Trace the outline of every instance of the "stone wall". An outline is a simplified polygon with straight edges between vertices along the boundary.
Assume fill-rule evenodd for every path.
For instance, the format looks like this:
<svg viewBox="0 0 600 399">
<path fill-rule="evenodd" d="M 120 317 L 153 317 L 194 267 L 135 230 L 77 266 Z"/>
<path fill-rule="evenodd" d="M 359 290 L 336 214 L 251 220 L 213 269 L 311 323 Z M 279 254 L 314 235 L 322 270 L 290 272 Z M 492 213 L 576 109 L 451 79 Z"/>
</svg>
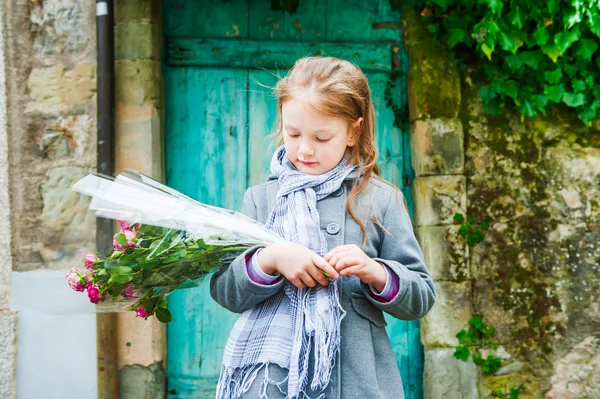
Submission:
<svg viewBox="0 0 600 399">
<path fill-rule="evenodd" d="M 70 185 L 79 178 L 95 170 L 96 159 L 95 124 L 96 107 L 95 52 L 95 3 L 58 0 L 33 1 L 17 0 L 5 1 L 7 20 L 7 94 L 10 100 L 8 111 L 10 127 L 9 144 L 12 205 L 11 213 L 14 262 L 14 270 L 21 271 L 40 269 L 64 269 L 81 262 L 85 249 L 95 246 L 95 218 L 87 209 L 87 200 L 68 190 Z"/>
<path fill-rule="evenodd" d="M 588 128 L 575 119 L 571 112 L 560 108 L 536 119 L 524 118 L 509 107 L 498 117 L 484 114 L 471 69 L 459 71 L 447 53 L 431 40 L 418 15 L 405 13 L 405 32 L 410 61 L 409 90 L 413 165 L 418 177 L 414 187 L 417 231 L 438 290 L 438 303 L 420 326 L 425 349 L 425 398 L 489 398 L 494 389 L 522 388 L 521 398 L 594 398 L 600 383 L 600 309 L 598 296 L 600 283 L 600 123 Z M 502 367 L 493 375 L 487 376 L 470 359 L 467 364 L 452 357 L 458 342 L 456 334 L 465 327 L 471 315 L 481 315 L 486 322 L 495 326 L 498 349 L 491 352 L 502 359 Z M 468 246 L 452 219 L 455 211 L 490 223 L 483 242 Z"/>
</svg>

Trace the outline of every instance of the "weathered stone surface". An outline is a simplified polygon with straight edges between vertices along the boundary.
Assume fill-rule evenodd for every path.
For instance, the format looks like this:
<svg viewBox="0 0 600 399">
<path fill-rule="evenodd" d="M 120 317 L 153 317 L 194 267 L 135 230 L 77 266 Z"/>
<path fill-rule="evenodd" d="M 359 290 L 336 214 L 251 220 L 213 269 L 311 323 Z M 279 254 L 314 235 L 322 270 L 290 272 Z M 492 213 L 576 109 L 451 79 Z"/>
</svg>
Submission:
<svg viewBox="0 0 600 399">
<path fill-rule="evenodd" d="M 118 24 L 130 22 L 155 23 L 161 19 L 160 10 L 161 3 L 153 0 L 117 0 L 115 3 L 115 22 Z"/>
<path fill-rule="evenodd" d="M 157 82 L 161 80 L 160 67 L 160 62 L 149 60 L 123 61 L 116 61 L 115 71 L 116 75 L 116 96 L 120 104 L 125 105 L 149 105 L 157 103 L 160 98 L 160 86 Z"/>
<path fill-rule="evenodd" d="M 459 344 L 456 334 L 460 331 L 468 326 L 468 322 L 471 317 L 471 288 L 469 282 L 456 283 L 452 282 L 435 282 L 436 292 L 436 304 L 428 314 L 421 321 L 421 338 L 424 346 L 428 348 L 431 347 L 458 346 Z"/>
<path fill-rule="evenodd" d="M 426 28 L 421 18 L 415 11 L 403 11 L 406 47 L 410 61 L 410 68 L 408 74 L 408 102 L 411 121 L 427 118 L 454 118 L 458 113 L 461 101 L 460 74 L 456 64 L 452 61 L 447 52 L 435 42 Z"/>
<path fill-rule="evenodd" d="M 63 74 L 64 68 L 61 66 L 52 66 L 54 67 L 42 68 L 34 68 L 31 72 L 28 79 L 28 88 L 30 98 L 34 101 L 50 105 L 55 105 L 60 103 L 60 90 L 59 81 Z"/>
<path fill-rule="evenodd" d="M 426 265 L 431 275 L 434 280 L 464 280 L 470 277 L 467 261 L 467 248 L 465 238 L 458 233 L 459 226 L 425 226 L 417 228 L 416 232 L 419 242 L 423 251 Z"/>
<path fill-rule="evenodd" d="M 465 178 L 462 176 L 429 176 L 416 178 L 414 184 L 415 212 L 415 221 L 417 226 L 444 225 L 452 224 L 455 213 L 460 213 L 465 214 L 466 204 L 466 193 Z"/>
<path fill-rule="evenodd" d="M 97 85 L 95 75 L 95 65 L 89 64 L 78 64 L 71 70 L 65 71 L 64 75 L 59 82 L 59 86 L 61 97 L 61 102 L 65 104 L 74 104 L 83 103 L 89 100 L 96 92 Z"/>
<path fill-rule="evenodd" d="M 72 53 L 83 50 L 88 44 L 90 39 L 85 24 L 85 16 L 83 12 L 82 2 L 76 1 L 52 0 L 33 0 L 30 13 L 31 28 L 33 35 L 33 42 L 35 50 L 42 54 L 49 54 Z"/>
<path fill-rule="evenodd" d="M 150 105 L 146 106 L 127 106 L 119 105 L 117 108 L 116 160 L 115 169 L 119 171 L 126 167 L 135 169 L 151 176 L 160 177 L 162 172 L 156 160 L 161 158 L 163 150 L 160 129 L 160 118 L 155 107 Z"/>
<path fill-rule="evenodd" d="M 43 207 L 41 217 L 43 236 L 38 245 L 39 254 L 46 265 L 53 268 L 74 257 L 82 259 L 87 246 L 93 245 L 95 238 L 95 217 L 93 212 L 88 210 L 89 198 L 71 190 L 71 185 L 88 174 L 93 172 L 95 168 L 86 168 L 71 166 L 50 168 L 47 173 L 48 180 L 39 188 Z"/>
<path fill-rule="evenodd" d="M 6 310 L 0 310 L 0 352 L 3 356 L 0 356 L 0 398 L 16 399 L 16 364 L 17 342 L 17 313 Z"/>
<path fill-rule="evenodd" d="M 444 348 L 440 349 L 425 349 L 425 356 L 424 379 L 424 399 L 475 399 L 479 398 L 477 386 L 478 373 L 476 365 L 472 361 L 464 362 L 453 357 L 454 348 Z"/>
<path fill-rule="evenodd" d="M 115 43 L 115 56 L 117 60 L 130 60 L 149 59 L 158 60 L 160 56 L 160 36 L 160 31 L 156 25 L 145 23 L 124 23 L 115 26 L 115 36 L 119 38 Z"/>
<path fill-rule="evenodd" d="M 82 156 L 92 147 L 94 122 L 87 113 L 82 115 L 78 115 L 59 117 L 54 120 L 47 122 L 42 134 L 36 145 L 37 152 L 42 157 L 51 159 L 72 156 Z"/>
<path fill-rule="evenodd" d="M 418 120 L 413 123 L 410 130 L 411 155 L 412 165 L 416 175 L 419 176 L 429 175 L 462 174 L 464 167 L 464 150 L 463 146 L 464 138 L 462 125 L 461 121 L 456 118 L 451 119 L 443 118 Z"/>
<path fill-rule="evenodd" d="M 119 371 L 119 397 L 130 399 L 162 399 L 166 397 L 166 375 L 161 363 L 155 363 L 148 367 L 137 365 L 130 365 L 122 367 Z"/>
<path fill-rule="evenodd" d="M 589 336 L 577 345 L 565 356 L 558 361 L 555 365 L 555 373 L 552 377 L 552 388 L 544 394 L 546 399 L 563 399 L 592 398 L 597 397 L 600 386 L 600 337 L 596 336 Z"/>
</svg>

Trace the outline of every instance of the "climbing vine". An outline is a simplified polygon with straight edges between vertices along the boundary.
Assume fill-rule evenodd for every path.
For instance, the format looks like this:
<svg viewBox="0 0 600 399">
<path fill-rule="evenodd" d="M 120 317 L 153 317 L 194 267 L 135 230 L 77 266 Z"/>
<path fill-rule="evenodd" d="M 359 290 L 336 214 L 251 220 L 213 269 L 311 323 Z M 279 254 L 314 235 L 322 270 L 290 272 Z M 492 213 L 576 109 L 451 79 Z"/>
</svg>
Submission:
<svg viewBox="0 0 600 399">
<path fill-rule="evenodd" d="M 483 100 L 485 111 L 497 115 L 507 103 L 514 103 L 523 115 L 531 117 L 551 111 L 558 103 L 574 109 L 581 120 L 588 124 L 597 116 L 600 103 L 600 0 L 556 0 L 540 1 L 518 0 L 412 0 L 403 5 L 418 10 L 431 33 L 439 40 L 455 50 L 455 57 L 463 61 L 466 55 L 475 53 L 484 62 L 480 72 L 485 82 L 479 92 Z"/>
</svg>

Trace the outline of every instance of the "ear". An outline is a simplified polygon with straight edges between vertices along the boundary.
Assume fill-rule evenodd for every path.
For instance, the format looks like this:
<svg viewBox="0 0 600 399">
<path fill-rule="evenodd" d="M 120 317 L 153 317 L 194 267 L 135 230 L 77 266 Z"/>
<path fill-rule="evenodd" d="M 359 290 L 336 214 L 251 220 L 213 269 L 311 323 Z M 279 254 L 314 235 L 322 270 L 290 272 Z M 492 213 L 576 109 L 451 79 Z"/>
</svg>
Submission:
<svg viewBox="0 0 600 399">
<path fill-rule="evenodd" d="M 363 119 L 362 117 L 359 117 L 356 122 L 353 123 L 350 132 L 347 147 L 351 147 L 355 146 L 359 136 L 361 132 Z"/>
</svg>

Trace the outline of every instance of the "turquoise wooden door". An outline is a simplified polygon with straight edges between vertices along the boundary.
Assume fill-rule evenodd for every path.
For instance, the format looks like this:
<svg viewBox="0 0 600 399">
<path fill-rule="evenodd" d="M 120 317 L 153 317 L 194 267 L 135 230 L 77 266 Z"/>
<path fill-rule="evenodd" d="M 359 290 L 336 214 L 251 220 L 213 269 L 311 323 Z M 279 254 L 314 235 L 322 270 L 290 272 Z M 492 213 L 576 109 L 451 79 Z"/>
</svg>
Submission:
<svg viewBox="0 0 600 399">
<path fill-rule="evenodd" d="M 268 173 L 268 165 L 275 146 L 264 138 L 272 132 L 276 108 L 275 100 L 269 90 L 298 57 L 310 54 L 330 55 L 356 62 L 366 73 L 372 90 L 377 121 L 377 139 L 383 176 L 402 188 L 412 210 L 410 184 L 412 180 L 407 129 L 405 76 L 407 64 L 399 29 L 400 15 L 391 10 L 387 1 L 368 0 L 302 0 L 295 14 L 271 10 L 271 0 L 200 1 L 196 0 L 164 0 L 163 23 L 165 50 L 164 58 L 167 184 L 188 195 L 209 204 L 239 209 L 245 188 L 264 181 Z M 210 298 L 208 282 L 199 287 L 176 292 L 169 298 L 173 321 L 168 325 L 167 366 L 169 398 L 212 398 L 219 374 L 222 354 L 229 331 L 237 316 L 220 307 Z M 422 398 L 423 361 L 418 322 L 406 322 L 387 317 L 389 333 L 404 383 L 407 398 Z"/>
</svg>

